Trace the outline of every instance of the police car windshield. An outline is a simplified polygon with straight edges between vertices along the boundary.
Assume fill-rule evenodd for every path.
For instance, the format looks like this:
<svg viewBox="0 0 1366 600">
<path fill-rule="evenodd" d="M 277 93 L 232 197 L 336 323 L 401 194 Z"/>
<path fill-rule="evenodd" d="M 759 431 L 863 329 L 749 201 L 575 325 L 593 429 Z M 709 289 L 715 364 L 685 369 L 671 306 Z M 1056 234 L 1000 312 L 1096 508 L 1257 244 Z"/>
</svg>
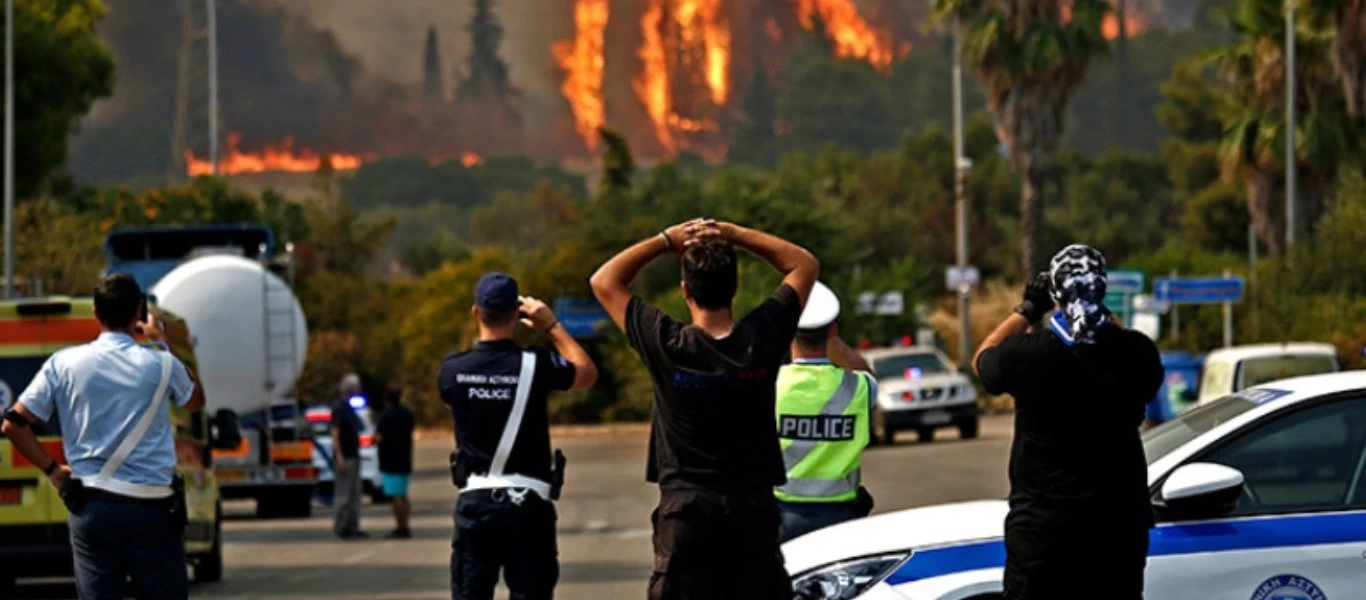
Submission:
<svg viewBox="0 0 1366 600">
<path fill-rule="evenodd" d="M 912 379 L 927 375 L 949 373 L 948 368 L 936 354 L 923 352 L 890 356 L 874 360 L 874 373 L 878 379 L 891 378 L 907 378 Z"/>
<path fill-rule="evenodd" d="M 1223 423 L 1257 407 L 1257 403 L 1239 395 L 1231 395 L 1216 400 L 1206 405 L 1195 408 L 1168 422 L 1147 431 L 1142 438 L 1148 465 L 1152 464 L 1176 449 Z"/>
</svg>

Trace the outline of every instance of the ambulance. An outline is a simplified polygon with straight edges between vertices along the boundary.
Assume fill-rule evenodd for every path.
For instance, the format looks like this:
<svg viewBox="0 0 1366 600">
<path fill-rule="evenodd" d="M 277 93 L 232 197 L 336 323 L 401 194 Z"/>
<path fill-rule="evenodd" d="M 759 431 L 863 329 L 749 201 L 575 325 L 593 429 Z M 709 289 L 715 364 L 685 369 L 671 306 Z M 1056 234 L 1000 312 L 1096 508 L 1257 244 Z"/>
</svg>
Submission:
<svg viewBox="0 0 1366 600">
<path fill-rule="evenodd" d="M 0 436 L 0 597 L 21 577 L 71 576 L 73 566 L 67 523 L 67 512 L 59 495 L 39 469 L 14 450 L 11 443 Z M 65 347 L 91 342 L 100 334 L 91 298 L 52 297 L 0 301 L 0 411 L 9 408 L 51 354 Z M 185 481 L 188 518 L 185 541 L 188 560 L 196 582 L 212 582 L 222 579 L 223 563 L 221 534 L 222 510 L 218 486 L 211 467 L 213 447 L 235 447 L 239 442 L 235 422 L 211 420 L 203 411 L 191 412 L 172 405 L 170 415 L 174 428 L 177 469 Z M 193 371 L 196 363 L 189 330 L 182 319 L 153 305 L 150 310 L 166 325 L 167 342 L 173 353 Z M 34 426 L 49 454 L 65 464 L 61 434 L 55 416 L 47 423 Z"/>
</svg>

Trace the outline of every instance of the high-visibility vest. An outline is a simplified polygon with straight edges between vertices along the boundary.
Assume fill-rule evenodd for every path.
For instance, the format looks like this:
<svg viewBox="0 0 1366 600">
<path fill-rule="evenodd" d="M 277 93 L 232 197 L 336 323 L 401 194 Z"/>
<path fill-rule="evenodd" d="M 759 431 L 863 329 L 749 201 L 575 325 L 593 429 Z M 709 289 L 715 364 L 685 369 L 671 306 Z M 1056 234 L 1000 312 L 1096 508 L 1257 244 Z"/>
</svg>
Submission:
<svg viewBox="0 0 1366 600">
<path fill-rule="evenodd" d="M 860 482 L 860 454 L 869 442 L 870 412 L 870 386 L 865 374 L 845 370 L 829 364 L 795 364 L 782 367 L 778 376 L 776 412 L 778 430 L 788 482 L 775 490 L 776 498 L 786 502 L 850 502 L 856 500 Z"/>
</svg>

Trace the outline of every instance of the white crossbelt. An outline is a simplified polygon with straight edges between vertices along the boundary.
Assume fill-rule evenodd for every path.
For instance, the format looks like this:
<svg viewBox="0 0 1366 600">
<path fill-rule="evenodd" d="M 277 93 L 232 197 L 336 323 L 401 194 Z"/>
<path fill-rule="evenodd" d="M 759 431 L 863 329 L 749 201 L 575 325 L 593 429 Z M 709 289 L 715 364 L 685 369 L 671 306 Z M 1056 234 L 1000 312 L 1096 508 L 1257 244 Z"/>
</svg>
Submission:
<svg viewBox="0 0 1366 600">
<path fill-rule="evenodd" d="M 169 486 L 132 483 L 116 479 L 114 475 L 144 438 L 165 399 L 172 370 L 172 360 L 169 352 L 161 352 L 161 372 L 159 384 L 152 399 L 133 429 L 123 440 L 106 462 L 98 474 L 92 477 L 80 477 L 85 486 L 124 496 L 147 499 L 158 499 L 170 497 L 173 492 Z"/>
<path fill-rule="evenodd" d="M 534 378 L 537 359 L 534 352 L 523 352 L 520 372 L 513 405 L 487 474 L 474 474 L 469 476 L 467 484 L 462 491 L 485 489 L 518 488 L 530 489 L 543 499 L 550 500 L 550 485 L 538 479 L 518 474 L 504 474 L 506 465 L 516 440 L 525 412 Z"/>
</svg>

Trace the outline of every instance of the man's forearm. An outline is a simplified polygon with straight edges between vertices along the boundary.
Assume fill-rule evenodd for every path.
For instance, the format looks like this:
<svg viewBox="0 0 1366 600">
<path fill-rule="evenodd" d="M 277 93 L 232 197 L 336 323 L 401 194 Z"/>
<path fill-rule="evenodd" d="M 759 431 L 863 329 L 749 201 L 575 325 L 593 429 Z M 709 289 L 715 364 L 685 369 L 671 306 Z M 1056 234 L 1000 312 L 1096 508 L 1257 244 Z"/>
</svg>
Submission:
<svg viewBox="0 0 1366 600">
<path fill-rule="evenodd" d="M 804 269 L 815 273 L 819 268 L 819 263 L 815 256 L 805 249 L 791 242 L 765 232 L 736 225 L 731 237 L 733 243 L 746 249 L 768 262 L 776 269 L 785 275 Z"/>
<path fill-rule="evenodd" d="M 640 272 L 654 260 L 668 251 L 664 237 L 657 235 L 632 245 L 604 263 L 590 279 L 590 283 L 595 291 L 601 289 L 628 289 Z M 680 239 L 673 243 L 681 243 Z"/>
<path fill-rule="evenodd" d="M 53 460 L 44 447 L 37 440 L 31 428 L 27 426 L 20 426 L 5 420 L 3 428 L 4 435 L 11 443 L 16 451 L 30 463 L 41 468 L 48 466 Z"/>
<path fill-rule="evenodd" d="M 595 383 L 598 376 L 597 368 L 585 349 L 568 333 L 562 325 L 558 325 L 551 328 L 547 334 L 550 338 L 557 352 L 575 366 L 575 379 L 572 389 L 577 390 L 589 388 Z"/>
<path fill-rule="evenodd" d="M 975 370 L 981 355 L 987 350 L 1000 344 L 1010 336 L 1026 332 L 1030 325 L 1030 320 L 1018 313 L 1013 313 L 993 330 L 982 343 L 974 355 L 972 361 L 972 366 Z"/>
</svg>

